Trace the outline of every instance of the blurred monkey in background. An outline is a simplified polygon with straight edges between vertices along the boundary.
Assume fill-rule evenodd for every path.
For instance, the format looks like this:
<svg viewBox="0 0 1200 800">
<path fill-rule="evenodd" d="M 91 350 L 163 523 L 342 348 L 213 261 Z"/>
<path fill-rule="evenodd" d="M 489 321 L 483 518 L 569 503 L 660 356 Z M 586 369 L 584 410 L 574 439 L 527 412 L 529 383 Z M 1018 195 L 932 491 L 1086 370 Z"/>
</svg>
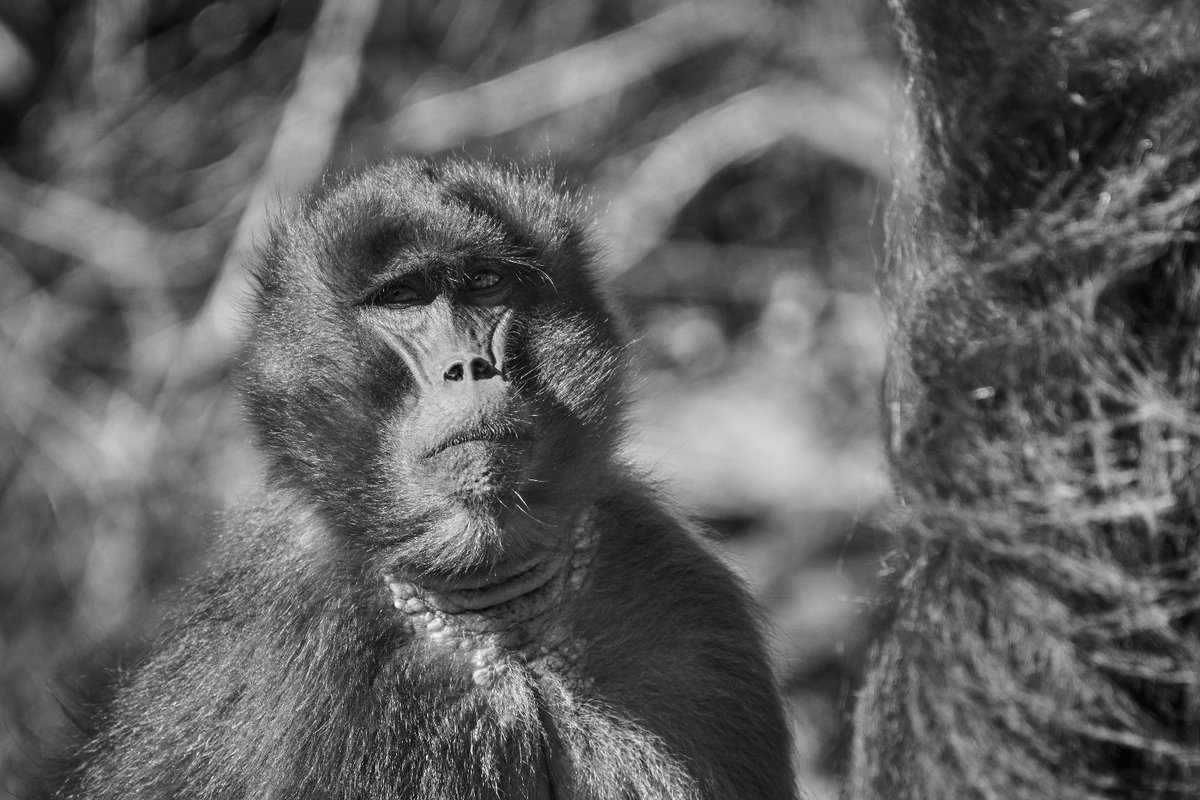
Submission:
<svg viewBox="0 0 1200 800">
<path fill-rule="evenodd" d="M 891 614 L 876 648 L 858 709 L 848 795 L 855 800 L 931 800 L 935 798 L 1191 798 L 1200 790 L 1200 416 L 1200 42 L 1200 5 L 1188 0 L 1081 2 L 1074 0 L 898 0 L 894 3 L 908 64 L 916 133 L 915 168 L 900 194 L 892 234 L 896 255 L 882 282 L 893 312 L 894 351 L 888 385 L 894 479 L 906 506 L 889 577 Z"/>
</svg>

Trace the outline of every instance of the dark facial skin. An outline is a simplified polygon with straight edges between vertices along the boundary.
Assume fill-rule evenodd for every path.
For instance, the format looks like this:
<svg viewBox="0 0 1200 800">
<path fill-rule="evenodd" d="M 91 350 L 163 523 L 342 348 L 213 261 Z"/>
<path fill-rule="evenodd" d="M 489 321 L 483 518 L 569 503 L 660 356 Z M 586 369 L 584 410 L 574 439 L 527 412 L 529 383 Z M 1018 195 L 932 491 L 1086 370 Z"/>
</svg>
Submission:
<svg viewBox="0 0 1200 800">
<path fill-rule="evenodd" d="M 542 275 L 498 262 L 406 271 L 371 290 L 361 305 L 361 323 L 367 335 L 393 349 L 410 378 L 410 394 L 389 417 L 382 449 L 387 480 L 408 492 L 411 512 L 430 519 L 424 536 L 440 540 L 454 537 L 463 529 L 471 530 L 481 545 L 477 567 L 455 556 L 455 567 L 473 582 L 490 570 L 504 576 L 513 562 L 524 562 L 556 544 L 546 533 L 553 522 L 539 518 L 535 510 L 546 505 L 541 487 L 553 483 L 555 463 L 550 454 L 565 447 L 562 437 L 572 427 L 553 404 L 539 403 L 533 386 L 521 387 L 514 379 L 513 322 L 537 302 Z"/>
</svg>

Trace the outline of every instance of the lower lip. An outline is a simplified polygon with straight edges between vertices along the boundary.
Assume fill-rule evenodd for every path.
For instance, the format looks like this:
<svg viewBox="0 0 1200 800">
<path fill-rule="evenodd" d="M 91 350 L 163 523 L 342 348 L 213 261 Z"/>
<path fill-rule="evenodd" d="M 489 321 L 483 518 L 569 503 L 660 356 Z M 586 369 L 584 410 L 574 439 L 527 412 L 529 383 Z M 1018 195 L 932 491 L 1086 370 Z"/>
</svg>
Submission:
<svg viewBox="0 0 1200 800">
<path fill-rule="evenodd" d="M 469 446 L 482 446 L 486 447 L 524 445 L 530 443 L 530 439 L 523 437 L 498 437 L 496 438 L 475 438 L 456 441 L 443 445 L 439 445 L 426 453 L 425 457 L 430 458 L 450 452 L 457 451 Z"/>
</svg>

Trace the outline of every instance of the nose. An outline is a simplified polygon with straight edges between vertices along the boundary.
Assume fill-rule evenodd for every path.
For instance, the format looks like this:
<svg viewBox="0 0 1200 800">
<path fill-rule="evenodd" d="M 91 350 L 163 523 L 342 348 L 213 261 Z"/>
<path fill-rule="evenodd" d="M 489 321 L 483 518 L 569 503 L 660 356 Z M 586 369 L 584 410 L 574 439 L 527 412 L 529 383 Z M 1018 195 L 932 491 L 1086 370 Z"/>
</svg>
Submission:
<svg viewBox="0 0 1200 800">
<path fill-rule="evenodd" d="M 448 382 L 485 380 L 500 375 L 500 372 L 492 362 L 480 356 L 461 355 L 453 358 L 443 366 L 443 381 Z"/>
</svg>

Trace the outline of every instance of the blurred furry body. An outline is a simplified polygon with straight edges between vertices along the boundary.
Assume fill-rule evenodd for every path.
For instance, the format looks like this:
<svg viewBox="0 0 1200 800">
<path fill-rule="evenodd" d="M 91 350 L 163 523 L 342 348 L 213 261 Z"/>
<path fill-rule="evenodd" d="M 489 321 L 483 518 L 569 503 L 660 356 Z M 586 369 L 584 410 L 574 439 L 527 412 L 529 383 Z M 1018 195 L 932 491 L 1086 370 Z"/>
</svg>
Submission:
<svg viewBox="0 0 1200 800">
<path fill-rule="evenodd" d="M 894 475 L 907 507 L 889 577 L 895 600 L 857 711 L 850 798 L 1193 798 L 1200 779 L 1200 589 L 1194 566 L 1200 547 L 1200 499 L 1195 488 L 1200 400 L 1200 257 L 1195 242 L 1200 216 L 1200 7 L 1190 2 L 944 2 L 899 0 L 896 5 L 909 66 L 920 150 L 892 232 L 898 255 L 882 282 L 895 314 L 895 351 L 889 379 Z"/>
<path fill-rule="evenodd" d="M 213 568 L 188 591 L 172 624 L 142 666 L 130 673 L 62 797 L 553 798 L 793 798 L 788 732 L 749 598 L 733 577 L 613 454 L 619 419 L 622 340 L 587 271 L 591 256 L 576 207 L 542 179 L 476 164 L 399 162 L 326 189 L 276 225 L 256 271 L 259 287 L 242 385 L 271 472 L 258 504 L 234 515 Z M 472 387 L 411 330 L 470 330 L 491 313 L 506 342 L 478 350 L 494 362 Z M 497 591 L 489 575 L 526 559 L 553 566 L 564 549 L 571 559 L 543 587 L 476 611 L 455 606 Z M 479 486 L 443 480 L 436 453 L 460 446 L 450 472 L 477 470 Z M 463 288 L 472 271 L 513 287 L 500 294 Z M 472 416 L 466 434 L 454 434 L 448 407 Z M 413 286 L 430 288 L 416 303 L 396 304 Z M 512 427 L 534 431 L 529 438 L 493 435 Z M 440 481 L 420 481 L 433 468 Z"/>
</svg>

